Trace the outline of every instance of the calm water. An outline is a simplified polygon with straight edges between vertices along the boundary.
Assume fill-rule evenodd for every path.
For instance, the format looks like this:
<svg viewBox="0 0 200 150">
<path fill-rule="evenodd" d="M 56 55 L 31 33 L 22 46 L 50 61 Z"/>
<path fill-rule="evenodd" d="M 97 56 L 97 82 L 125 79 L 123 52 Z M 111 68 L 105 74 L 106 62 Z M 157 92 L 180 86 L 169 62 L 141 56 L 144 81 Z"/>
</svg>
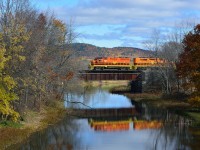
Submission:
<svg viewBox="0 0 200 150">
<path fill-rule="evenodd" d="M 66 119 L 42 132 L 36 133 L 27 141 L 19 146 L 19 148 L 15 147 L 16 149 L 25 150 L 71 150 L 71 149 L 76 150 L 149 150 L 153 149 L 162 150 L 190 150 L 192 146 L 196 144 L 194 138 L 190 133 L 189 125 L 191 121 L 166 110 L 159 110 L 150 107 L 144 104 L 139 104 L 132 102 L 124 96 L 111 94 L 100 88 L 92 91 L 88 90 L 78 93 L 80 94 L 74 93 L 66 94 L 65 107 L 75 107 L 88 108 L 88 106 L 94 108 L 118 108 L 123 107 L 125 108 L 136 107 L 141 116 L 124 117 L 118 118 L 89 118 L 85 119 L 68 117 Z M 73 104 L 69 102 L 78 101 L 88 105 L 86 106 L 81 104 Z"/>
</svg>

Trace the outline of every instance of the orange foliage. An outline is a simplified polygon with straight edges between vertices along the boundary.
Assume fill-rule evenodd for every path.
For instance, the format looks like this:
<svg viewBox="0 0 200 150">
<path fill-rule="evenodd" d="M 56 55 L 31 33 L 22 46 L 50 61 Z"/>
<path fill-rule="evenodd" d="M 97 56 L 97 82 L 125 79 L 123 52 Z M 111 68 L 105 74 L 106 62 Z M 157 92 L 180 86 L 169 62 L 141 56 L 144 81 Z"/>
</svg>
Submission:
<svg viewBox="0 0 200 150">
<path fill-rule="evenodd" d="M 41 13 L 38 18 L 37 21 L 37 29 L 40 30 L 44 30 L 47 23 L 46 16 L 45 18 L 44 14 Z"/>
<path fill-rule="evenodd" d="M 74 77 L 74 73 L 70 71 L 71 72 L 69 72 L 64 76 L 60 75 L 56 73 L 50 68 L 48 68 L 49 76 L 51 80 L 53 80 L 57 78 L 59 78 L 66 81 L 70 80 Z"/>
<path fill-rule="evenodd" d="M 54 19 L 53 22 L 53 24 L 57 27 L 61 28 L 65 27 L 65 24 L 60 20 Z"/>
<path fill-rule="evenodd" d="M 181 62 L 177 63 L 177 73 L 180 78 L 186 78 L 186 80 L 185 80 L 187 87 L 189 84 L 191 88 L 194 86 L 196 90 L 196 94 L 200 95 L 200 24 L 198 24 L 194 29 L 194 30 L 188 33 L 185 37 L 183 41 L 184 47 L 184 51 L 180 56 L 180 61 Z"/>
</svg>

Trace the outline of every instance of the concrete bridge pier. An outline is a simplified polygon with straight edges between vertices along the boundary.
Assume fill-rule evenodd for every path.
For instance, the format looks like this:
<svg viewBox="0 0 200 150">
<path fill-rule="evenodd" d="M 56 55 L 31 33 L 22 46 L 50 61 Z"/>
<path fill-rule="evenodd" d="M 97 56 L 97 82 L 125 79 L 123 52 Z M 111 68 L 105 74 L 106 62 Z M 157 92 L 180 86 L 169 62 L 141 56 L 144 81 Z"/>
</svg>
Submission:
<svg viewBox="0 0 200 150">
<path fill-rule="evenodd" d="M 136 79 L 131 81 L 131 92 L 134 93 L 142 93 L 142 85 L 143 75 L 145 74 L 141 73 L 137 76 L 137 78 Z"/>
</svg>

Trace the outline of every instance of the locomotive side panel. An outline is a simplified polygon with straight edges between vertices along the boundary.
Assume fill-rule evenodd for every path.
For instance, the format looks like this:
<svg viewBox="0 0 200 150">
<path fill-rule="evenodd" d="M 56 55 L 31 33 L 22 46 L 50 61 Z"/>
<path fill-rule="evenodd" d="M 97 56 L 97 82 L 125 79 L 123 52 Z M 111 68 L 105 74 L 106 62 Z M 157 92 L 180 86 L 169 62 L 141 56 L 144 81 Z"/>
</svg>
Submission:
<svg viewBox="0 0 200 150">
<path fill-rule="evenodd" d="M 96 68 L 101 69 L 109 68 L 116 69 L 123 69 L 121 68 L 131 69 L 131 59 L 128 57 L 104 57 L 100 58 L 95 58 L 95 59 L 91 61 L 90 66 L 91 69 L 98 69 Z"/>
<path fill-rule="evenodd" d="M 154 58 L 148 57 L 150 58 L 146 57 L 148 58 L 144 57 L 140 57 L 138 58 L 134 58 L 133 60 L 134 68 L 137 68 L 135 69 L 140 68 L 152 67 L 156 67 L 160 66 L 165 63 L 164 59 L 158 58 Z"/>
<path fill-rule="evenodd" d="M 161 58 L 145 57 L 141 57 L 133 58 L 133 62 L 131 64 L 131 58 L 127 57 L 98 57 L 96 58 L 90 62 L 89 68 L 92 70 L 95 69 L 126 69 L 130 70 L 132 69 L 134 70 L 140 68 L 154 67 L 163 66 L 166 62 L 165 60 Z"/>
</svg>

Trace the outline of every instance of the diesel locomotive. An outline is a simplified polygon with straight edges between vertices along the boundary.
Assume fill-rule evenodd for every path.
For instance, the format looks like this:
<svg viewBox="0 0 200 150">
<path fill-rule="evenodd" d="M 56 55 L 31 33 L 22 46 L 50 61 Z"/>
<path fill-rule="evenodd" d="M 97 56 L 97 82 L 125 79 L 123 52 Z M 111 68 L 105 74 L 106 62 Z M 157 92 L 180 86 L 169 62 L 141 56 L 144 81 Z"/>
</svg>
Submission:
<svg viewBox="0 0 200 150">
<path fill-rule="evenodd" d="M 139 57 L 131 59 L 132 58 L 126 57 L 98 57 L 90 61 L 89 68 L 90 70 L 94 70 L 101 69 L 99 70 L 110 69 L 127 70 L 132 70 L 141 69 L 149 67 L 156 67 L 164 65 L 166 62 L 165 60 L 161 58 L 145 57 Z"/>
</svg>

